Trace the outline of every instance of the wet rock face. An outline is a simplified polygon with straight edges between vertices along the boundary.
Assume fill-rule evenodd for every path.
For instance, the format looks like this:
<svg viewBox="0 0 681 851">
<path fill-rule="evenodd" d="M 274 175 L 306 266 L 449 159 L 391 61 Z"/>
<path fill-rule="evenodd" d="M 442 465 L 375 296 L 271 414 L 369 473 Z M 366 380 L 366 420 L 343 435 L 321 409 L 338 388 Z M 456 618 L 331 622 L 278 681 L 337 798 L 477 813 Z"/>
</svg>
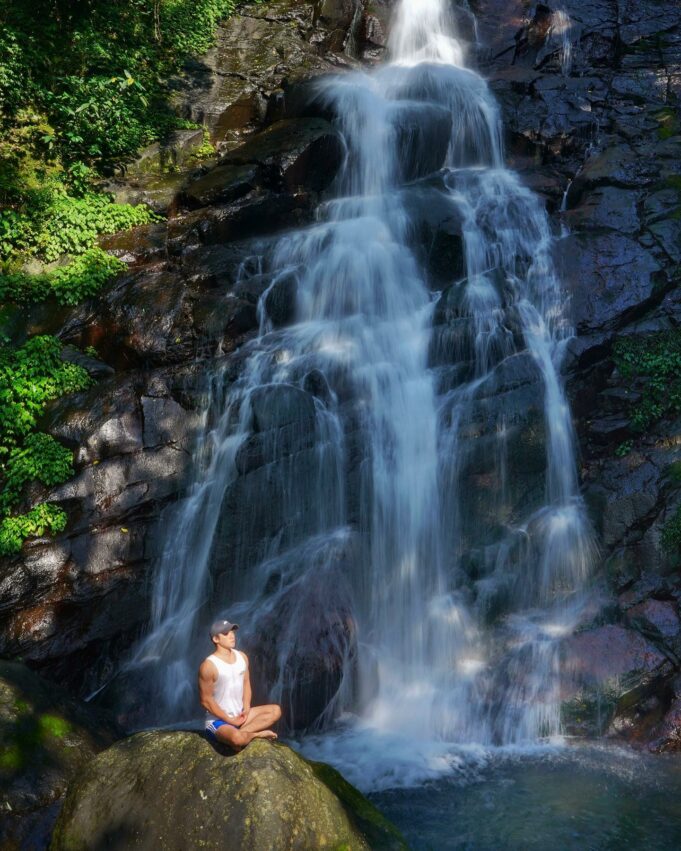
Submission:
<svg viewBox="0 0 681 851">
<path fill-rule="evenodd" d="M 182 495 L 189 481 L 202 401 L 213 359 L 232 352 L 257 331 L 257 301 L 273 281 L 256 257 L 267 256 L 280 230 L 309 222 L 324 190 L 333 182 L 344 152 L 335 128 L 321 117 L 284 118 L 283 83 L 291 88 L 298 80 L 351 63 L 347 48 L 352 22 L 328 2 L 322 12 L 312 5 L 276 0 L 266 6 L 246 6 L 219 29 L 217 46 L 178 85 L 177 99 L 191 117 L 204 121 L 223 157 L 198 167 L 192 159 L 196 133 L 177 139 L 172 151 L 148 151 L 130 171 L 128 187 L 134 195 L 165 179 L 162 208 L 172 212 L 169 221 L 102 238 L 102 246 L 127 262 L 130 269 L 101 296 L 48 323 L 39 309 L 29 315 L 30 333 L 51 332 L 77 347 L 95 346 L 99 359 L 87 358 L 82 362 L 97 382 L 91 390 L 51 405 L 43 426 L 73 450 L 76 476 L 62 486 L 40 495 L 66 507 L 70 525 L 60 538 L 28 542 L 21 556 L 3 560 L 0 569 L 0 654 L 21 657 L 87 695 L 106 683 L 148 620 L 150 573 L 163 540 L 161 517 L 165 507 Z M 282 284 L 270 292 L 269 306 L 274 324 L 289 322 L 296 293 Z M 246 469 L 267 453 L 267 440 L 242 458 Z M 166 176 L 164 156 L 172 154 L 177 172 Z M 255 137 L 267 119 L 270 126 Z"/>
<path fill-rule="evenodd" d="M 681 33 L 678 11 L 672 2 L 613 3 L 608 0 L 539 4 L 529 9 L 520 3 L 501 4 L 495 0 L 480 0 L 474 3 L 484 47 L 478 56 L 502 105 L 510 161 L 529 185 L 544 196 L 558 233 L 568 234 L 557 242 L 556 255 L 577 333 L 567 358 L 568 384 L 580 440 L 584 490 L 601 546 L 597 575 L 605 600 L 600 622 L 606 625 L 577 635 L 570 647 L 583 693 L 565 714 L 571 729 L 620 736 L 632 741 L 651 741 L 657 750 L 678 748 L 677 623 L 680 591 L 679 556 L 662 546 L 661 532 L 681 501 L 678 485 L 670 472 L 678 458 L 679 421 L 654 422 L 643 435 L 632 427 L 631 413 L 646 388 L 632 387 L 613 366 L 612 345 L 620 337 L 650 335 L 680 325 L 678 293 L 681 195 L 676 191 L 680 134 L 678 103 L 681 62 Z"/>
<path fill-rule="evenodd" d="M 70 789 L 52 840 L 52 849 L 87 849 L 104 842 L 110 849 L 193 848 L 222 849 L 305 848 L 402 849 L 407 847 L 397 830 L 355 789 L 327 765 L 309 762 L 284 745 L 255 740 L 237 755 L 214 747 L 201 734 L 156 731 L 137 735 L 105 751 L 84 769 Z"/>
<path fill-rule="evenodd" d="M 564 643 L 565 664 L 572 677 L 572 692 L 563 705 L 563 720 L 568 733 L 589 736 L 605 735 L 634 742 L 640 739 L 642 731 L 648 729 L 663 717 L 666 693 L 665 683 L 673 670 L 673 663 L 658 647 L 638 632 L 618 625 L 606 625 L 574 635 Z"/>
<path fill-rule="evenodd" d="M 219 148 L 230 148 L 263 123 L 292 115 L 287 102 L 298 84 L 318 75 L 354 66 L 359 59 L 375 60 L 384 53 L 390 2 L 354 3 L 349 0 L 317 0 L 313 2 L 293 2 L 289 0 L 271 0 L 266 7 L 261 4 L 247 4 L 218 29 L 216 46 L 187 69 L 186 74 L 176 81 L 175 105 L 183 115 L 206 126 Z"/>
<path fill-rule="evenodd" d="M 285 119 L 275 123 L 243 145 L 225 155 L 218 167 L 190 182 L 184 193 L 184 199 L 190 207 L 204 207 L 223 201 L 232 201 L 260 188 L 291 192 L 303 186 L 316 192 L 325 189 L 331 184 L 342 162 L 343 148 L 339 135 L 329 123 L 319 118 Z"/>
</svg>

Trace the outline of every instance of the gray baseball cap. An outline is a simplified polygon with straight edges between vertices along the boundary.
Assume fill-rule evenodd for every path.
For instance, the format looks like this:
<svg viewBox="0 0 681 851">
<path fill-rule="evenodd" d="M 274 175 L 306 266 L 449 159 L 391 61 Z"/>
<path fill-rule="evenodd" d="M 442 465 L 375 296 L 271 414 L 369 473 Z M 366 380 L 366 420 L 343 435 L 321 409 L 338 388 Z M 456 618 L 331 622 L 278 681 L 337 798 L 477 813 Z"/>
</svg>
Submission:
<svg viewBox="0 0 681 851">
<path fill-rule="evenodd" d="M 239 624 L 234 624 L 227 620 L 223 619 L 218 619 L 213 622 L 210 627 L 210 638 L 220 634 L 225 634 L 232 630 L 235 630 L 239 628 Z"/>
</svg>

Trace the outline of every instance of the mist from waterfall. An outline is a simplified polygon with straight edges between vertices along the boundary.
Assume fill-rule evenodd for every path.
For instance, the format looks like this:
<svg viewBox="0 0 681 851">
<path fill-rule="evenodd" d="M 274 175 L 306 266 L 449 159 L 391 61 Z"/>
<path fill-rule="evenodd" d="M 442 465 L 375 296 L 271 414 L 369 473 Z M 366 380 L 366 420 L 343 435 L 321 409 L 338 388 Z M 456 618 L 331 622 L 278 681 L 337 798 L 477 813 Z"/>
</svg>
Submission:
<svg viewBox="0 0 681 851">
<path fill-rule="evenodd" d="M 272 276 L 260 303 L 261 335 L 243 349 L 237 380 L 220 370 L 213 374 L 192 492 L 168 515 L 166 547 L 155 576 L 151 627 L 128 664 L 154 683 L 164 720 L 196 716 L 194 685 L 197 662 L 208 653 L 204 626 L 220 610 L 242 624 L 243 641 L 256 647 L 272 700 L 281 701 L 293 727 L 300 726 L 294 713 L 311 681 L 318 690 L 313 729 L 328 731 L 304 740 L 302 748 L 339 766 L 360 786 L 400 785 L 449 770 L 456 758 L 451 746 L 523 745 L 559 734 L 561 690 L 560 642 L 579 623 L 594 545 L 579 492 L 571 417 L 559 373 L 570 330 L 551 257 L 552 236 L 543 207 L 505 166 L 498 108 L 482 77 L 463 65 L 471 47 L 457 37 L 455 18 L 444 0 L 403 1 L 397 6 L 390 44 L 392 62 L 370 74 L 352 72 L 319 83 L 318 97 L 334 114 L 348 152 L 333 198 L 321 205 L 314 225 L 284 234 L 270 256 L 250 258 L 241 274 Z M 433 293 L 413 225 L 414 198 L 431 191 L 460 224 L 464 274 L 454 272 L 442 293 Z M 493 403 L 519 386 L 538 399 L 539 418 L 532 428 L 542 435 L 543 492 L 522 518 L 513 509 L 509 446 L 526 428 L 522 410 Z M 485 516 L 494 532 L 481 544 L 470 516 L 470 460 L 483 452 L 486 466 Z M 278 328 L 268 315 L 268 296 L 284 284 L 295 290 L 295 322 Z M 432 151 L 431 127 L 444 138 L 443 167 L 418 168 Z M 286 506 L 279 518 L 272 533 L 258 536 L 267 503 Z M 221 551 L 229 547 L 230 564 L 221 564 Z"/>
</svg>

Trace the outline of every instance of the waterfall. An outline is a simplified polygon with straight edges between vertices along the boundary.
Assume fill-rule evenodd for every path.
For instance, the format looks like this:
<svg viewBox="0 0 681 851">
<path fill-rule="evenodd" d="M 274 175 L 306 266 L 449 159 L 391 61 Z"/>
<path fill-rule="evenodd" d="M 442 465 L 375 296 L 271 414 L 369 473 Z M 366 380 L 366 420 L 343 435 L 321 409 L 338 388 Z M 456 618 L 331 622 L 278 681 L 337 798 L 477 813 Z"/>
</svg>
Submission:
<svg viewBox="0 0 681 851">
<path fill-rule="evenodd" d="M 332 198 L 320 206 L 315 224 L 283 235 L 274 250 L 243 263 L 243 276 L 271 276 L 260 304 L 260 335 L 239 353 L 241 368 L 235 381 L 227 367 L 212 374 L 192 493 L 168 514 L 166 546 L 154 579 L 152 624 L 128 665 L 151 683 L 165 720 L 197 715 L 193 684 L 198 660 L 210 650 L 202 631 L 218 611 L 238 622 L 270 698 L 282 702 L 291 727 L 336 731 L 306 740 L 311 752 L 337 762 L 354 747 L 355 775 L 376 736 L 388 736 L 394 747 L 385 776 L 398 783 L 397 752 L 417 751 L 431 768 L 441 757 L 441 744 L 509 745 L 531 742 L 560 733 L 561 641 L 579 622 L 592 555 L 592 538 L 578 488 L 574 435 L 559 368 L 571 332 L 551 256 L 552 236 L 544 208 L 505 166 L 498 109 L 482 77 L 463 65 L 471 48 L 457 34 L 456 17 L 444 0 L 402 1 L 397 5 L 390 45 L 393 61 L 372 73 L 351 72 L 319 83 L 318 97 L 334 115 L 348 152 Z M 414 213 L 435 204 L 460 225 L 461 269 L 446 272 L 441 292 L 433 290 Z M 291 297 L 295 320 L 281 328 L 270 314 L 273 297 Z M 518 445 L 531 454 L 532 462 L 518 461 Z M 522 489 L 532 471 L 541 486 Z"/>
</svg>

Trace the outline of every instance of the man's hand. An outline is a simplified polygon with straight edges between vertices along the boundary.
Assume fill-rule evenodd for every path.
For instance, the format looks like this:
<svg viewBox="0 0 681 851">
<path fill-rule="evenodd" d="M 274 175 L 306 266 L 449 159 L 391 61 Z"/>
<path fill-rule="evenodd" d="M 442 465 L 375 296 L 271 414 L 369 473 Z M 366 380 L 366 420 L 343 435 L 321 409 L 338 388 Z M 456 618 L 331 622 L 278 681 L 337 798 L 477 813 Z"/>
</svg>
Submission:
<svg viewBox="0 0 681 851">
<path fill-rule="evenodd" d="M 238 715 L 234 716 L 227 716 L 228 723 L 236 727 L 240 727 L 246 722 L 247 718 L 247 712 L 243 712 Z"/>
</svg>

